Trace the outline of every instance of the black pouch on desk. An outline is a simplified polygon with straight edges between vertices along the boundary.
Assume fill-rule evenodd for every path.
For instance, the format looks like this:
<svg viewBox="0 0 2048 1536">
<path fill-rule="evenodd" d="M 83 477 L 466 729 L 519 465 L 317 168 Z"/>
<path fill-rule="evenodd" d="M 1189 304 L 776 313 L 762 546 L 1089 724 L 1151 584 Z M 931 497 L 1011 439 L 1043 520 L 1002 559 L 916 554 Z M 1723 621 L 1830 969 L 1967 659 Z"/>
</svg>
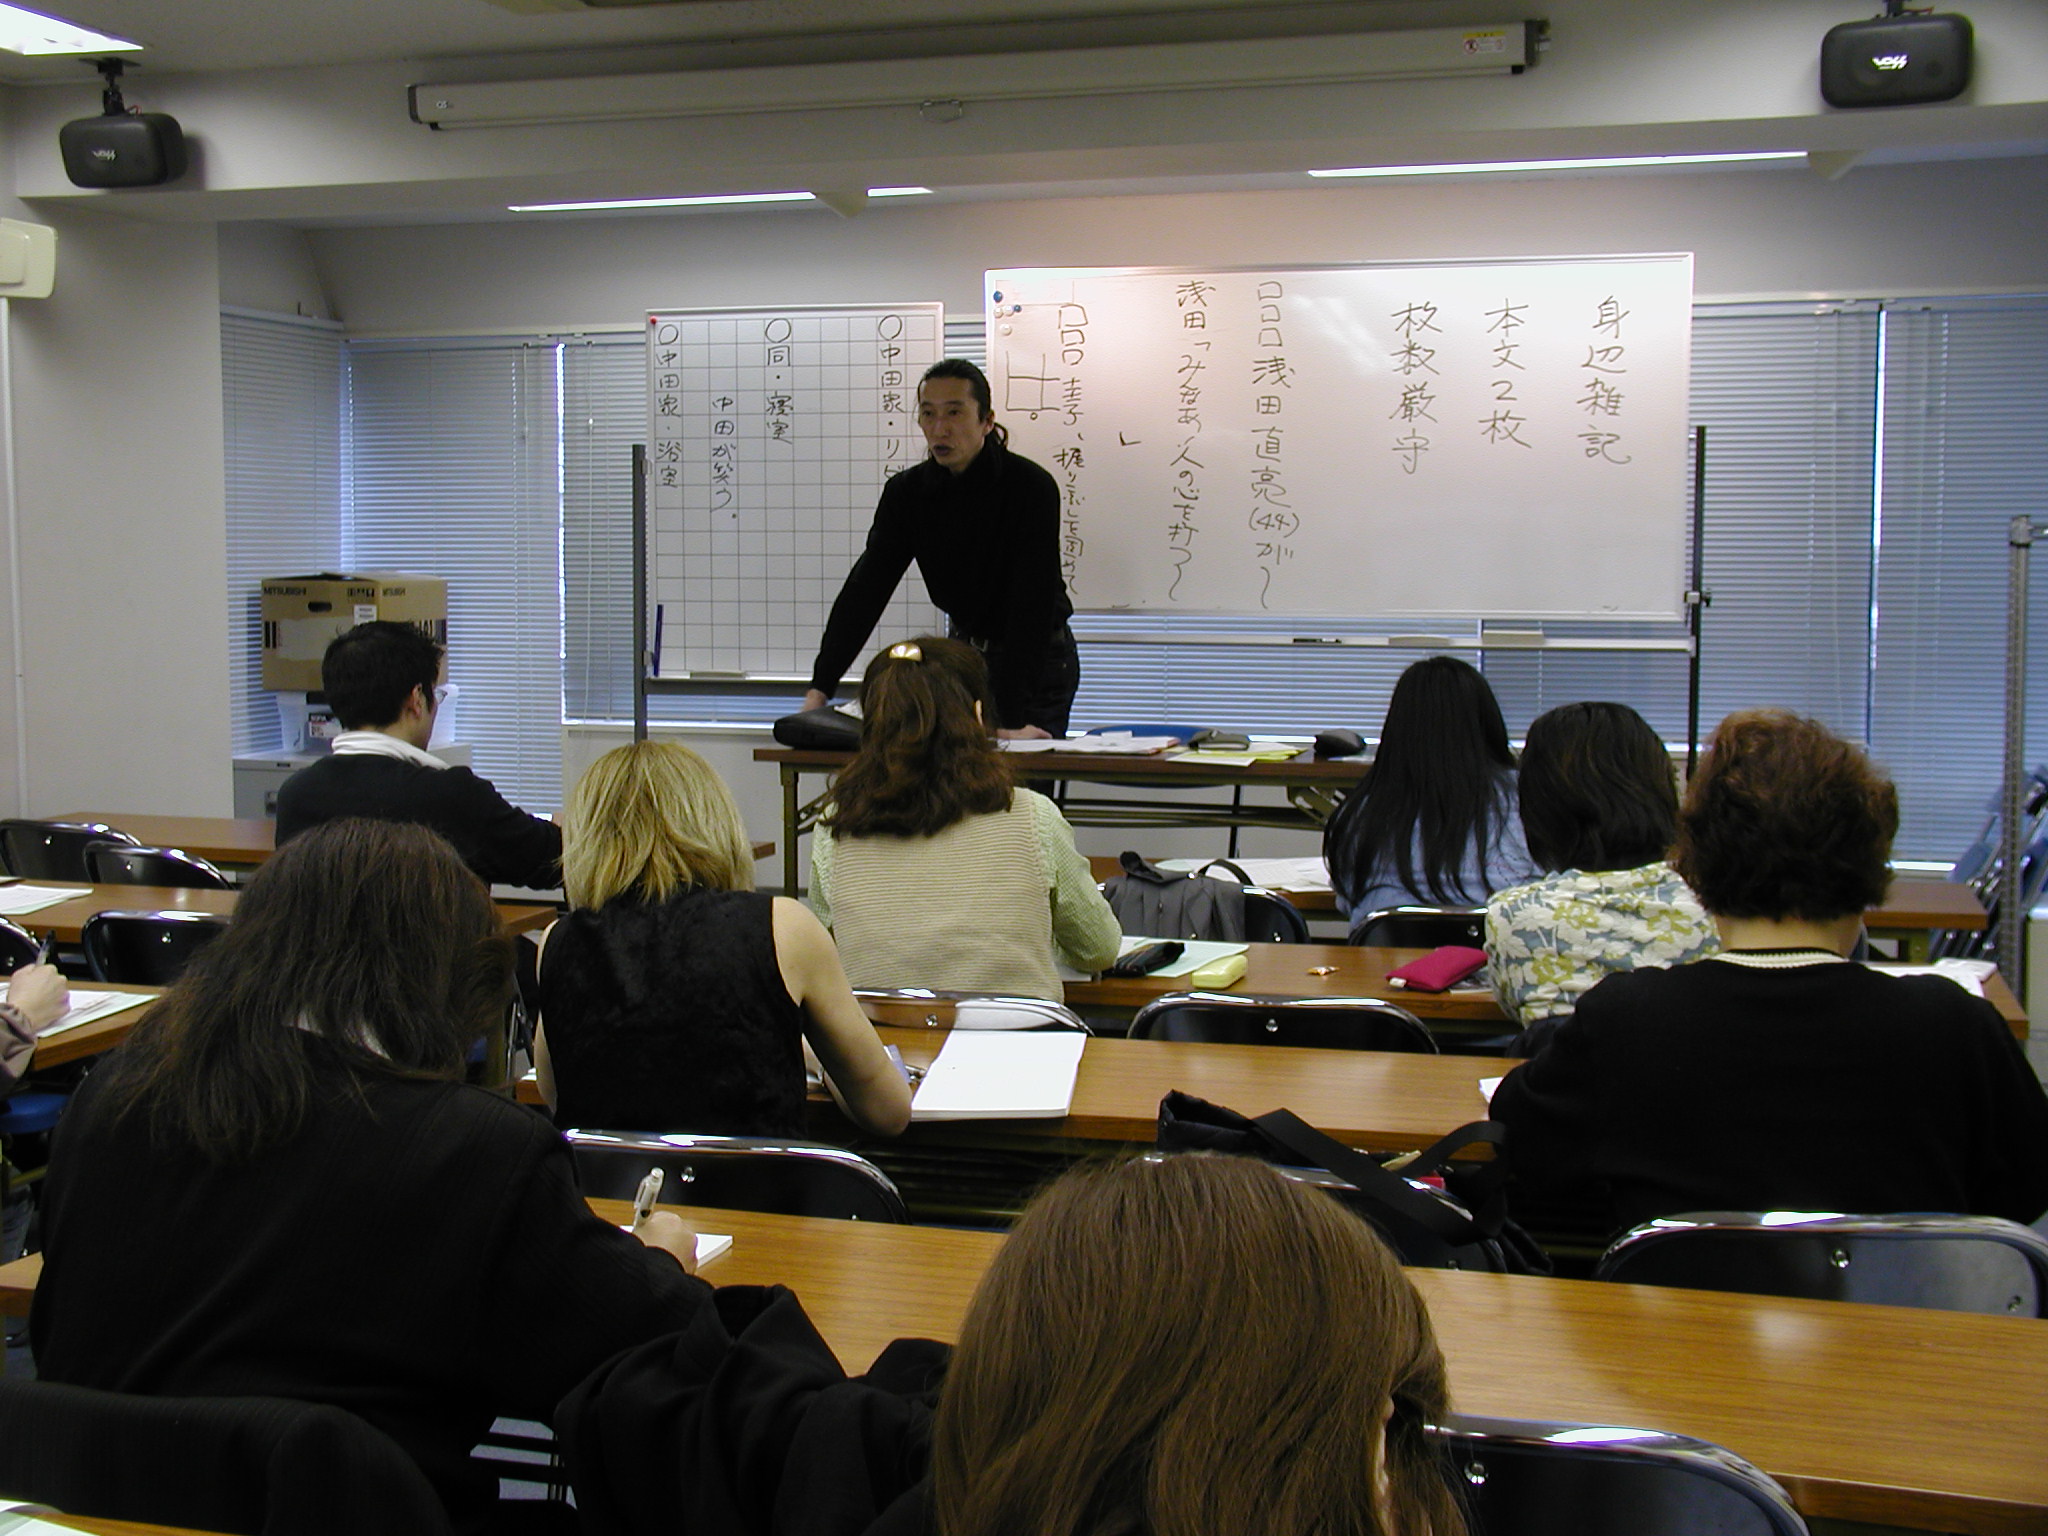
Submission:
<svg viewBox="0 0 2048 1536">
<path fill-rule="evenodd" d="M 1224 860 L 1216 860 L 1192 875 L 1162 871 L 1128 850 L 1119 857 L 1124 873 L 1105 882 L 1103 890 L 1124 934 L 1165 939 L 1243 942 L 1247 935 L 1244 907 L 1244 887 L 1252 883 L 1242 870 Z M 1221 866 L 1238 877 L 1235 881 L 1210 878 L 1205 871 Z"/>
<path fill-rule="evenodd" d="M 1505 1163 L 1498 1155 L 1506 1128 L 1491 1121 L 1474 1122 L 1449 1133 L 1396 1172 L 1318 1130 L 1284 1108 L 1253 1119 L 1177 1090 L 1161 1100 L 1155 1145 L 1166 1151 L 1206 1150 L 1248 1156 L 1291 1167 L 1324 1169 L 1352 1187 L 1330 1192 L 1374 1226 L 1405 1265 L 1503 1273 L 1550 1274 L 1552 1266 L 1540 1247 L 1506 1215 Z M 1484 1165 L 1452 1165 L 1456 1153 L 1477 1143 L 1495 1147 L 1496 1157 Z M 1446 1190 L 1412 1182 L 1432 1176 L 1443 1179 Z"/>
<path fill-rule="evenodd" d="M 774 721 L 771 731 L 775 740 L 785 746 L 805 750 L 857 750 L 860 736 L 860 721 L 828 705 L 817 708 L 781 717 Z"/>
</svg>

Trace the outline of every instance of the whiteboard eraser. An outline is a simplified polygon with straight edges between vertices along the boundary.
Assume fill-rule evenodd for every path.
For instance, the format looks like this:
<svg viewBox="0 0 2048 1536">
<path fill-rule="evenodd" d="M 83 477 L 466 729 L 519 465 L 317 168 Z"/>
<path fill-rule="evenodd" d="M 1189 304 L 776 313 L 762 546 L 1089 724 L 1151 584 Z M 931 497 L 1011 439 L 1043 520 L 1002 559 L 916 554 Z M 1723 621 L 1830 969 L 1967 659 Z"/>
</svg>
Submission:
<svg viewBox="0 0 2048 1536">
<path fill-rule="evenodd" d="M 1202 965 L 1189 974 L 1189 982 L 1197 987 L 1218 988 L 1230 986 L 1242 978 L 1247 970 L 1246 954 L 1238 953 L 1220 958 Z"/>
</svg>

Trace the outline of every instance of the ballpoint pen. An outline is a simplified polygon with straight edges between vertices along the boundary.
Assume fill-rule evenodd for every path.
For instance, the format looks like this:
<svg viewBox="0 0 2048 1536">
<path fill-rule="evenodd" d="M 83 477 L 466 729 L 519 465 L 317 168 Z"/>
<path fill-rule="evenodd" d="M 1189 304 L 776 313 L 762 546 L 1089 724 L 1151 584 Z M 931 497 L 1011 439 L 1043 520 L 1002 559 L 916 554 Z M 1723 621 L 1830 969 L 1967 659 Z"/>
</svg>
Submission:
<svg viewBox="0 0 2048 1536">
<path fill-rule="evenodd" d="M 634 1199 L 632 1224 L 628 1230 L 636 1233 L 652 1211 L 662 1189 L 665 1175 L 661 1167 L 653 1167 L 645 1176 L 639 1186 Z"/>
</svg>

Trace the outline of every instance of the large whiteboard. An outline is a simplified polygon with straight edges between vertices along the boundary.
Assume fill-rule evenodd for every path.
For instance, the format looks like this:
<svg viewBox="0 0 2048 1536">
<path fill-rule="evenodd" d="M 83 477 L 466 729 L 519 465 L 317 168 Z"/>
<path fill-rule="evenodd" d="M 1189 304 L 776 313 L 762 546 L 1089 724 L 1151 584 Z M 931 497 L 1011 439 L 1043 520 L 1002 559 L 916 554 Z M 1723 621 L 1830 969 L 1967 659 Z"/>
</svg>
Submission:
<svg viewBox="0 0 2048 1536">
<path fill-rule="evenodd" d="M 664 311 L 648 317 L 650 639 L 657 677 L 808 676 L 831 603 L 863 545 L 883 480 L 926 453 L 915 419 L 916 380 L 941 354 L 944 312 L 938 303 Z M 893 636 L 931 630 L 937 613 L 914 570 L 906 578 L 876 632 Z"/>
<path fill-rule="evenodd" d="M 1668 254 L 1227 271 L 1020 269 L 986 273 L 988 353 L 997 411 L 1018 450 L 1045 465 L 1063 487 L 1063 557 L 1078 608 L 1357 617 L 1679 618 L 1685 552 L 1691 255 Z"/>
</svg>

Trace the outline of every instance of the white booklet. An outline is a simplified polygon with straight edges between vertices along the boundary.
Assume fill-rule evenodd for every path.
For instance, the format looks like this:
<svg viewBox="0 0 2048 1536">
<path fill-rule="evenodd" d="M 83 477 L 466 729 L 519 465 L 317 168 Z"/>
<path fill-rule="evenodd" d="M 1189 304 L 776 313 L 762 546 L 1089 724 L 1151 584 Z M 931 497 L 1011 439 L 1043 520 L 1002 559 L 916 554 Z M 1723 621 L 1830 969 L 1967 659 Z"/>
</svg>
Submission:
<svg viewBox="0 0 2048 1536">
<path fill-rule="evenodd" d="M 954 1031 L 950 1033 L 912 1099 L 912 1121 L 1061 1118 L 1069 1113 L 1085 1036 L 1071 1031 Z"/>
<path fill-rule="evenodd" d="M 154 994 L 100 991 L 75 988 L 69 990 L 70 1007 L 67 1012 L 49 1025 L 37 1031 L 38 1039 L 44 1039 L 88 1022 L 152 1002 L 155 998 Z"/>
<path fill-rule="evenodd" d="M 0 886 L 0 915 L 21 916 L 55 905 L 92 894 L 89 887 L 43 885 L 39 884 L 19 883 Z"/>
</svg>

